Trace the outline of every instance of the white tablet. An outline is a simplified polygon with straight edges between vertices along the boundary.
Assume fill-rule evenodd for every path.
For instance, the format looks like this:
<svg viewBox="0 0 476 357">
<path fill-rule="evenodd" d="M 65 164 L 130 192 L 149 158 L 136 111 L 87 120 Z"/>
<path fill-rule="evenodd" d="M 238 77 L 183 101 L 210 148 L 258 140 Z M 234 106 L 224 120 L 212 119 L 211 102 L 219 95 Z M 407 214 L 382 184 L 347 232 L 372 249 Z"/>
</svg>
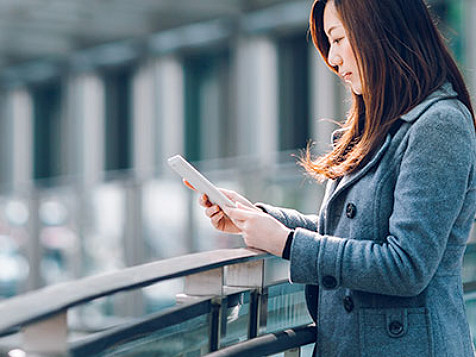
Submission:
<svg viewBox="0 0 476 357">
<path fill-rule="evenodd" d="M 193 185 L 197 191 L 208 196 L 210 202 L 214 203 L 221 207 L 236 207 L 236 204 L 229 199 L 221 192 L 215 186 L 180 155 L 176 155 L 168 159 L 169 166 L 183 178 Z"/>
</svg>

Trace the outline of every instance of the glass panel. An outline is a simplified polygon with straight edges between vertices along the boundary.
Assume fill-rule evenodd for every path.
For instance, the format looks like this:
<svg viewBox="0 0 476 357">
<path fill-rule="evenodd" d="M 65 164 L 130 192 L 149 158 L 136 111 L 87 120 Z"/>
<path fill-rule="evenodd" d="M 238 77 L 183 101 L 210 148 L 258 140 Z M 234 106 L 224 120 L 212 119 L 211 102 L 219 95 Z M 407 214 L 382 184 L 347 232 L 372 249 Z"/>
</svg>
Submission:
<svg viewBox="0 0 476 357">
<path fill-rule="evenodd" d="M 310 345 L 302 346 L 300 349 L 300 356 L 306 357 L 313 356 L 314 344 L 308 344 Z M 285 352 L 281 352 L 281 353 L 270 355 L 270 357 L 285 357 Z"/>
<path fill-rule="evenodd" d="M 68 322 L 69 330 L 77 336 L 86 335 L 117 326 L 127 320 L 119 318 L 116 309 L 119 307 L 118 304 L 120 300 L 120 294 L 113 295 L 96 299 L 90 302 L 68 310 Z"/>
<path fill-rule="evenodd" d="M 312 356 L 315 344 L 313 344 L 315 343 L 304 346 L 301 347 L 301 356 Z"/>
<path fill-rule="evenodd" d="M 249 316 L 250 308 L 250 292 L 245 292 L 243 293 L 231 295 L 227 297 L 225 312 L 223 324 L 221 335 L 220 347 L 222 348 L 231 345 L 244 341 L 248 339 L 248 333 L 250 314 Z"/>
<path fill-rule="evenodd" d="M 156 313 L 169 307 L 175 306 L 177 302 L 176 299 L 177 294 L 183 293 L 184 281 L 184 277 L 165 281 L 150 286 L 143 289 L 142 290 L 144 294 L 145 302 L 145 313 Z"/>
<path fill-rule="evenodd" d="M 463 282 L 470 282 L 476 280 L 476 244 L 471 244 L 467 246 L 464 256 L 463 267 Z M 466 312 L 470 326 L 471 332 L 473 338 L 473 342 L 476 347 L 476 292 L 471 292 L 466 294 L 466 296 L 471 296 L 471 298 L 467 298 L 465 301 Z"/>
<path fill-rule="evenodd" d="M 474 281 L 476 280 L 476 244 L 471 244 L 467 246 L 464 256 L 463 261 L 463 282 L 467 282 Z"/>
<path fill-rule="evenodd" d="M 77 334 L 98 332 L 151 314 L 156 314 L 169 308 L 177 306 L 177 301 L 176 296 L 183 291 L 183 278 L 178 278 L 154 284 L 144 288 L 117 293 L 112 295 L 96 299 L 90 302 L 68 310 L 68 322 L 71 330 Z"/>
<path fill-rule="evenodd" d="M 147 333 L 141 338 L 131 341 L 125 341 L 114 346 L 97 355 L 99 357 L 126 356 L 131 357 L 135 356 L 139 357 L 158 356 L 170 357 L 175 356 L 199 356 L 209 352 L 209 340 L 208 336 L 209 330 L 209 315 L 207 314 L 189 320 L 180 324 L 159 330 L 152 333 Z"/>
<path fill-rule="evenodd" d="M 278 331 L 289 328 L 311 323 L 312 321 L 307 309 L 304 292 L 304 285 L 284 283 L 269 288 L 268 303 L 268 316 L 266 329 L 265 333 L 269 333 Z"/>
<path fill-rule="evenodd" d="M 476 297 L 473 297 L 475 298 L 466 301 L 465 304 L 467 316 L 470 325 L 471 333 L 471 334 L 473 338 L 473 343 L 476 347 Z"/>
</svg>

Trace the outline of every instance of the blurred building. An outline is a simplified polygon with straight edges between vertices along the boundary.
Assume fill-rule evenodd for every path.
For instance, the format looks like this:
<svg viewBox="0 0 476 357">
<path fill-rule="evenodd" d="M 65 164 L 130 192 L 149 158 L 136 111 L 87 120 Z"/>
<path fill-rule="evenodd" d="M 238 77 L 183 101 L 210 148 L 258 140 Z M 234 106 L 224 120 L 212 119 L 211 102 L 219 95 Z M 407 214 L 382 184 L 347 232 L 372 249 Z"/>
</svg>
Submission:
<svg viewBox="0 0 476 357">
<path fill-rule="evenodd" d="M 322 188 L 304 176 L 296 163 L 300 151 L 313 139 L 316 153 L 327 150 L 334 125 L 329 119 L 342 119 L 346 113 L 345 89 L 325 67 L 313 47 L 307 33 L 307 23 L 311 0 L 136 0 L 132 1 L 112 0 L 9 0 L 0 2 L 0 296 L 8 296 L 49 284 L 190 252 L 242 245 L 239 237 L 225 237 L 213 231 L 196 203 L 197 196 L 183 187 L 179 178 L 165 166 L 166 159 L 173 154 L 183 154 L 220 186 L 238 190 L 254 201 L 264 201 L 315 213 L 319 205 Z M 476 90 L 476 25 L 472 19 L 476 14 L 476 0 L 433 0 L 431 4 L 472 88 Z"/>
</svg>

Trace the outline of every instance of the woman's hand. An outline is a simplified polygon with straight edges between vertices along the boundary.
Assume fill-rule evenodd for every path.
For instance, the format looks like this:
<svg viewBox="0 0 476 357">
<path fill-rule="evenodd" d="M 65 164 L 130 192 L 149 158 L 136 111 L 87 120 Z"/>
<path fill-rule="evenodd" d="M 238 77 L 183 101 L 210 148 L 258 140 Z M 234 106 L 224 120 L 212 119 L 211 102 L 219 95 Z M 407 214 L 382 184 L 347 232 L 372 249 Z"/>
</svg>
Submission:
<svg viewBox="0 0 476 357">
<path fill-rule="evenodd" d="M 241 233 L 247 246 L 266 251 L 277 256 L 281 256 L 285 246 L 288 235 L 291 230 L 285 226 L 280 222 L 270 215 L 259 210 L 254 209 L 244 205 L 239 202 L 236 208 L 225 207 L 226 216 Z"/>
<path fill-rule="evenodd" d="M 224 195 L 237 204 L 237 208 L 225 207 L 224 210 L 217 205 L 211 203 L 205 194 L 201 195 L 199 199 L 199 204 L 204 207 L 206 216 L 210 218 L 212 225 L 218 230 L 227 233 L 242 234 L 245 244 L 249 247 L 266 251 L 277 256 L 281 256 L 285 246 L 288 235 L 291 230 L 273 217 L 252 204 L 251 202 L 236 192 L 224 189 L 219 189 Z M 191 189 L 196 190 L 191 184 L 184 180 L 184 184 Z"/>
<path fill-rule="evenodd" d="M 199 204 L 205 208 L 205 213 L 210 220 L 213 226 L 218 230 L 227 233 L 238 234 L 242 231 L 237 227 L 234 224 L 225 214 L 219 206 L 212 203 L 208 199 L 207 195 L 204 194 L 199 197 Z M 261 211 L 260 209 L 255 206 L 248 200 L 234 191 L 219 188 L 220 191 L 232 201 L 236 203 L 238 202 L 254 210 Z M 183 179 L 183 183 L 189 188 L 195 191 L 195 188 L 187 181 Z"/>
<path fill-rule="evenodd" d="M 205 213 L 210 219 L 212 224 L 216 229 L 226 233 L 238 234 L 242 232 L 234 223 L 224 212 L 219 206 L 214 204 L 209 201 L 209 200 L 206 194 L 200 196 L 199 203 L 200 205 L 206 208 Z M 254 211 L 261 212 L 261 210 L 255 206 L 248 200 L 234 191 L 223 189 L 218 189 L 228 198 L 232 201 L 238 204 L 238 203 Z"/>
</svg>

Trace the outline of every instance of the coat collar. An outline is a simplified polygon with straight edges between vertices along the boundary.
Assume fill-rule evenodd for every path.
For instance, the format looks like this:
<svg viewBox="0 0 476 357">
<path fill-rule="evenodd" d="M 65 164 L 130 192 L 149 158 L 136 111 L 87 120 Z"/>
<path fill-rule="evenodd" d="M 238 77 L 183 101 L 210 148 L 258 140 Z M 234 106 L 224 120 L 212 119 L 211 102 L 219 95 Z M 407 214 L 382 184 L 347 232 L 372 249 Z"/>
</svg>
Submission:
<svg viewBox="0 0 476 357">
<path fill-rule="evenodd" d="M 355 182 L 369 171 L 380 159 L 386 151 L 390 144 L 392 138 L 390 134 L 387 134 L 386 138 L 383 144 L 368 163 L 359 170 L 349 175 L 343 176 L 341 183 L 333 182 L 332 194 L 327 202 L 331 202 L 337 195 Z M 419 117 L 433 104 L 438 101 L 445 99 L 456 98 L 457 94 L 453 89 L 451 83 L 447 82 L 428 96 L 428 97 L 412 109 L 407 113 L 401 116 L 401 119 L 406 122 L 411 123 L 415 121 Z M 334 143 L 343 133 L 343 130 L 339 129 L 334 132 L 332 137 Z"/>
<path fill-rule="evenodd" d="M 420 103 L 408 112 L 400 117 L 403 121 L 411 123 L 415 121 L 419 117 L 433 104 L 438 101 L 445 99 L 456 98 L 457 94 L 454 90 L 451 83 L 447 82 L 438 89 L 433 92 L 425 99 Z"/>
<path fill-rule="evenodd" d="M 332 189 L 332 193 L 328 201 L 330 202 L 341 192 L 358 180 L 368 172 L 380 159 L 387 150 L 390 145 L 392 139 L 390 134 L 387 134 L 386 138 L 383 144 L 380 148 L 371 159 L 371 160 L 360 169 L 348 175 L 343 176 L 340 182 L 337 180 L 333 182 L 334 185 Z"/>
<path fill-rule="evenodd" d="M 457 94 L 454 90 L 450 82 L 446 82 L 446 83 L 432 93 L 420 103 L 408 112 L 400 117 L 400 119 L 406 122 L 410 123 L 415 121 L 419 117 L 433 104 L 438 101 L 445 99 L 457 98 Z M 332 142 L 334 145 L 346 130 L 343 128 L 339 128 L 332 133 Z"/>
</svg>

